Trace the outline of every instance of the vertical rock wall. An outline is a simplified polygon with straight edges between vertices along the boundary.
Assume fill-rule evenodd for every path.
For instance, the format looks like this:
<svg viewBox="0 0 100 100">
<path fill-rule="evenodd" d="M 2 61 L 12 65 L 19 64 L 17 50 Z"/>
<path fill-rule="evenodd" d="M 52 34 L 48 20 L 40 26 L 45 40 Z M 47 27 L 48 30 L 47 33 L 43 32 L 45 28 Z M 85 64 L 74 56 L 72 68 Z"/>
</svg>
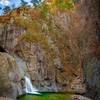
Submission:
<svg viewBox="0 0 100 100">
<path fill-rule="evenodd" d="M 85 53 L 84 60 L 84 74 L 85 82 L 87 85 L 87 94 L 93 98 L 93 100 L 99 100 L 100 98 L 100 6 L 99 8 L 100 1 L 98 0 L 83 0 L 82 5 L 82 9 L 83 15 L 86 21 L 85 23 L 85 27 L 84 29 L 85 33 L 89 35 L 87 44 L 86 49 L 87 49 L 89 50 Z"/>
</svg>

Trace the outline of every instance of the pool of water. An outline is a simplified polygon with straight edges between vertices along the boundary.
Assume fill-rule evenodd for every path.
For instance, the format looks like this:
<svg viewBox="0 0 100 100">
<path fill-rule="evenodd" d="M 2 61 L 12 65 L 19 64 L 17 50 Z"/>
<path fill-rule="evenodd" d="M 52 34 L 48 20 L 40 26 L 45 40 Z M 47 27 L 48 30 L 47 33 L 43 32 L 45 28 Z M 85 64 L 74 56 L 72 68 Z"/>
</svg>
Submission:
<svg viewBox="0 0 100 100">
<path fill-rule="evenodd" d="M 71 94 L 67 93 L 53 93 L 49 92 L 51 93 L 45 92 L 43 93 L 39 94 L 41 95 L 36 95 L 32 94 L 34 95 L 30 94 L 25 94 L 18 97 L 18 100 L 73 100 L 71 98 Z"/>
</svg>

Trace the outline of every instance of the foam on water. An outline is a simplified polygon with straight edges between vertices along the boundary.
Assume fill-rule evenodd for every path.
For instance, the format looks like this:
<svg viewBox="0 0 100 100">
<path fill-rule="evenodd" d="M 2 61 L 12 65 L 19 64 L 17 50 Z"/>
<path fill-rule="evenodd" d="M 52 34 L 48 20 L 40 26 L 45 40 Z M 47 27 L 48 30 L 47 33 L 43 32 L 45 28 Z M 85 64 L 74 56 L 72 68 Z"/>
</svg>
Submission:
<svg viewBox="0 0 100 100">
<path fill-rule="evenodd" d="M 34 87 L 33 86 L 30 80 L 27 76 L 24 76 L 25 82 L 25 88 L 24 89 L 25 93 L 34 94 L 40 94 L 36 88 Z"/>
</svg>

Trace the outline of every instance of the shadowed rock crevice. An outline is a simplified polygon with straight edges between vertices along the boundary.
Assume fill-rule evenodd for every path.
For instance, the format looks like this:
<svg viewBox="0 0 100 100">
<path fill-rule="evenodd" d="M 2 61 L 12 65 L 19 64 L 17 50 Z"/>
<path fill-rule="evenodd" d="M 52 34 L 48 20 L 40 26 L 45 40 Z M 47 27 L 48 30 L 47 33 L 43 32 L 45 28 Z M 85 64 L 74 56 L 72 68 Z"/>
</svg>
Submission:
<svg viewBox="0 0 100 100">
<path fill-rule="evenodd" d="M 8 52 L 1 46 L 0 47 L 0 52 L 6 52 L 4 53 Z"/>
</svg>

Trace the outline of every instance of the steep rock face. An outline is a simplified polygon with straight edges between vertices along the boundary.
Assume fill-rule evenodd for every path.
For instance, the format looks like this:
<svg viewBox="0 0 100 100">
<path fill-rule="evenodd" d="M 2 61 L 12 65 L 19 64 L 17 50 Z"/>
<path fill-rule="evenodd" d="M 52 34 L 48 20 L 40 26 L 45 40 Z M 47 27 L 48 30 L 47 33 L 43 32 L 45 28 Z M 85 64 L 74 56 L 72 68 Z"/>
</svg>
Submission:
<svg viewBox="0 0 100 100">
<path fill-rule="evenodd" d="M 10 53 L 11 52 L 13 52 L 14 48 L 15 47 L 17 43 L 17 39 L 21 34 L 25 33 L 25 29 L 13 24 L 12 25 L 10 20 L 9 19 L 9 24 L 7 23 L 2 24 L 1 22 L 0 27 L 0 46 L 1 46 L 5 49 Z"/>
<path fill-rule="evenodd" d="M 29 70 L 26 70 L 30 75 L 34 85 L 36 85 L 39 90 L 44 91 L 65 91 L 69 90 L 73 91 L 73 89 L 76 89 L 74 90 L 78 92 L 77 87 L 75 88 L 71 89 L 70 83 L 72 82 L 73 84 L 73 79 L 78 77 L 79 75 L 81 81 L 82 79 L 81 72 L 81 65 L 82 67 L 81 60 L 81 54 L 80 50 L 79 43 L 78 43 L 82 37 L 81 35 L 80 37 L 80 33 L 84 24 L 84 19 L 80 19 L 82 18 L 79 14 L 74 11 L 60 12 L 62 11 L 56 11 L 55 15 L 51 14 L 53 13 L 48 13 L 48 16 L 44 19 L 43 20 L 40 16 L 36 19 L 35 20 L 33 15 L 28 15 L 26 12 L 23 17 L 23 14 L 15 16 L 14 15 L 15 19 L 13 23 L 12 23 L 9 18 L 9 22 L 8 24 L 5 20 L 5 24 L 1 22 L 0 42 L 1 40 L 0 45 L 7 50 L 10 54 L 15 55 L 16 55 L 20 58 L 16 59 L 18 63 L 16 63 L 20 66 L 19 70 L 22 65 L 20 65 L 22 61 L 24 61 L 25 62 L 23 68 L 25 69 L 26 65 L 28 69 Z M 81 25 L 80 29 L 77 28 Z M 82 84 L 82 80 L 80 83 L 78 84 Z M 15 12 L 12 13 L 16 13 L 16 10 Z M 25 17 L 25 16 L 29 16 L 27 17 Z M 33 11 L 34 13 L 34 8 Z"/>
<path fill-rule="evenodd" d="M 14 98 L 15 99 L 18 95 L 22 94 L 22 89 L 21 88 L 20 81 L 23 76 L 22 72 L 20 71 L 18 65 L 16 63 L 15 59 L 13 57 L 6 53 L 0 53 L 0 96 L 9 97 Z"/>
<path fill-rule="evenodd" d="M 51 72 L 52 74 L 48 75 L 47 75 L 49 70 L 48 67 L 47 61 L 45 55 L 44 51 L 41 47 L 41 46 L 36 45 L 38 44 L 31 43 L 24 41 L 20 41 L 15 50 L 15 53 L 22 59 L 26 62 L 26 65 L 28 69 L 27 71 L 30 75 L 34 85 L 38 86 L 37 87 L 40 91 L 44 91 L 55 90 L 55 87 L 52 88 L 52 87 L 53 81 L 52 83 L 53 78 L 52 76 L 53 73 Z"/>
<path fill-rule="evenodd" d="M 57 9 L 54 8 L 55 13 L 53 14 L 49 11 L 45 13 L 48 16 L 41 16 L 40 9 L 33 9 L 29 10 L 28 13 L 24 11 L 24 12 L 19 15 L 16 15 L 20 13 L 20 8 L 12 12 L 15 18 L 14 22 L 12 24 L 8 18 L 8 21 L 9 22 L 1 23 L 0 40 L 0 45 L 7 50 L 10 54 L 15 55 L 16 55 L 15 58 L 20 70 L 22 74 L 27 72 L 28 73 L 30 74 L 33 84 L 36 85 L 39 90 L 44 91 L 60 91 L 73 90 L 73 88 L 75 88 L 74 90 L 80 92 L 80 86 L 85 91 L 83 81 L 84 81 L 85 81 L 89 88 L 94 89 L 95 85 L 98 89 L 99 87 L 99 81 L 95 81 L 100 79 L 99 76 L 99 71 L 98 73 L 100 63 L 99 58 L 100 52 L 100 48 L 99 41 L 100 43 L 99 29 L 97 29 L 97 21 L 98 19 L 96 15 L 95 17 L 97 10 L 94 14 L 88 15 L 89 11 L 87 9 L 91 8 L 84 5 L 84 4 L 88 2 L 90 3 L 90 1 L 85 1 L 85 3 L 81 0 L 81 2 L 83 5 L 83 13 L 79 12 L 78 14 L 77 9 L 71 10 L 70 11 L 64 10 L 64 11 Z M 39 10 L 38 11 L 37 14 L 35 10 Z M 84 80 L 83 79 L 83 72 L 84 74 Z M 21 66 L 24 69 L 20 69 Z M 37 15 L 37 17 L 34 16 Z"/>
<path fill-rule="evenodd" d="M 82 5 L 82 12 L 77 13 L 77 11 L 65 11 L 59 10 L 54 9 L 55 14 L 52 14 L 49 10 L 49 13 L 44 13 L 48 15 L 46 17 L 42 16 L 40 16 L 39 10 L 37 14 L 35 10 L 31 10 L 27 13 L 24 8 L 23 14 L 22 11 L 20 14 L 20 8 L 15 11 L 13 11 L 14 19 L 13 24 L 10 20 L 11 16 L 3 17 L 0 21 L 5 21 L 4 18 L 6 18 L 8 22 L 4 23 L 0 23 L 0 46 L 1 46 L 6 49 L 7 52 L 14 55 L 17 65 L 16 64 L 12 65 L 13 61 L 11 60 L 8 64 L 9 60 L 5 58 L 9 58 L 8 55 L 2 54 L 0 55 L 2 59 L 0 59 L 1 63 L 0 72 L 1 70 L 0 79 L 1 79 L 0 86 L 0 95 L 3 96 L 8 96 L 13 97 L 11 96 L 16 95 L 16 90 L 17 90 L 15 80 L 13 83 L 12 79 L 16 77 L 15 73 L 19 72 L 16 70 L 17 68 L 20 72 L 20 79 L 17 80 L 19 80 L 25 75 L 23 74 L 29 73 L 31 77 L 33 83 L 39 90 L 44 91 L 65 91 L 69 89 L 70 87 L 70 90 L 78 90 L 79 94 L 81 89 L 85 92 L 85 85 L 81 83 L 85 82 L 87 86 L 87 94 L 85 94 L 89 96 L 95 100 L 99 100 L 100 98 L 100 71 L 99 73 L 100 67 L 100 33 L 99 8 L 98 3 L 99 5 L 99 0 L 91 1 L 93 0 L 81 0 L 80 2 Z M 9 65 L 14 67 L 15 68 L 13 69 L 9 69 Z M 6 62 L 4 65 L 2 61 Z M 15 91 L 13 95 L 12 91 Z M 24 37 L 23 33 L 25 33 Z M 2 83 L 4 83 L 3 85 L 2 87 Z M 13 88 L 11 84 L 13 84 Z"/>
<path fill-rule="evenodd" d="M 99 6 L 100 2 L 99 0 L 91 1 L 93 0 L 87 0 L 89 1 L 84 0 L 83 2 L 82 9 L 83 14 L 85 19 L 86 20 L 84 29 L 85 33 L 89 35 L 87 45 L 85 48 L 88 50 L 85 53 L 83 64 L 84 65 L 83 70 L 84 68 L 84 75 L 85 81 L 87 85 L 88 95 L 92 97 L 93 99 L 94 100 L 99 100 L 100 98 L 100 71 L 99 73 L 100 69 L 100 10 Z"/>
<path fill-rule="evenodd" d="M 28 42 L 23 40 L 24 41 L 20 41 L 16 47 L 15 51 L 14 52 L 22 59 L 26 62 L 26 65 L 28 69 L 27 72 L 30 74 L 33 84 L 36 85 L 40 92 L 41 91 L 66 91 L 66 87 L 65 89 L 62 88 L 65 87 L 65 86 L 62 85 L 65 84 L 66 84 L 67 80 L 61 79 L 63 77 L 58 74 L 57 73 L 59 72 L 56 72 L 56 68 L 53 68 L 55 67 L 50 65 L 52 65 L 50 59 L 48 59 L 48 58 L 45 51 L 40 45 Z M 56 80 L 60 82 L 61 83 L 56 82 Z M 59 64 L 59 61 L 58 62 Z M 62 81 L 63 80 L 65 81 Z"/>
</svg>

